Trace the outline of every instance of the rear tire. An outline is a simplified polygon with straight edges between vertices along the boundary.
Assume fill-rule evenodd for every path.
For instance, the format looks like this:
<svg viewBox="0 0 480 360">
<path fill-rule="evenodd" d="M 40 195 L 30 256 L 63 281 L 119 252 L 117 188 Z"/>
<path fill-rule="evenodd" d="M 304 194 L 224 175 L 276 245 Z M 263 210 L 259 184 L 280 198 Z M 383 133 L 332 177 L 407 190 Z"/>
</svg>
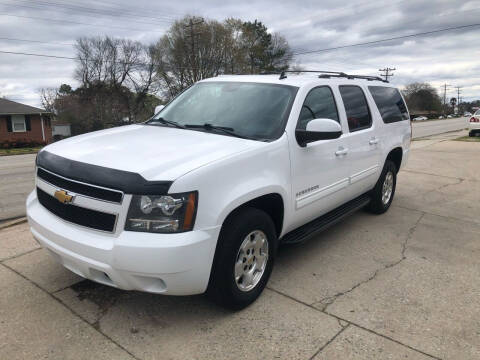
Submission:
<svg viewBox="0 0 480 360">
<path fill-rule="evenodd" d="M 243 208 L 229 216 L 222 227 L 218 241 L 206 296 L 221 306 L 234 310 L 242 309 L 254 302 L 262 292 L 268 281 L 273 267 L 277 244 L 277 237 L 273 220 L 264 212 L 254 208 Z"/>
<path fill-rule="evenodd" d="M 395 193 L 397 172 L 396 165 L 390 160 L 386 160 L 385 164 L 379 179 L 376 184 L 374 188 L 371 192 L 371 201 L 367 207 L 368 211 L 375 214 L 381 214 L 386 212 L 389 208 L 392 202 Z"/>
</svg>

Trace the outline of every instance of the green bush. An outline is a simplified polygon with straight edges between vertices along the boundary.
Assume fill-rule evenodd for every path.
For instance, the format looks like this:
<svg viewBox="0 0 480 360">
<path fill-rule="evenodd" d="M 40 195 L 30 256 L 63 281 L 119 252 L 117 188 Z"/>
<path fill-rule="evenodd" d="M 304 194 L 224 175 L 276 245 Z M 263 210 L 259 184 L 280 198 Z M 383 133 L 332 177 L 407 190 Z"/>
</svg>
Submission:
<svg viewBox="0 0 480 360">
<path fill-rule="evenodd" d="M 46 142 L 41 141 L 37 141 L 29 139 L 18 139 L 16 140 L 6 140 L 2 142 L 0 147 L 4 149 L 21 148 L 31 148 L 38 147 L 46 145 Z"/>
</svg>

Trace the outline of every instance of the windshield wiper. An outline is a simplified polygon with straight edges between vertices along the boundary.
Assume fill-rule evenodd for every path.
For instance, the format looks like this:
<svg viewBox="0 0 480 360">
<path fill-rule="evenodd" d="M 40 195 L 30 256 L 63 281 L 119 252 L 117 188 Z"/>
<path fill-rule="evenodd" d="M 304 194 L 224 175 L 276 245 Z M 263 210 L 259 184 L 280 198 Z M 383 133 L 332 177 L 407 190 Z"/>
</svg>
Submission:
<svg viewBox="0 0 480 360">
<path fill-rule="evenodd" d="M 234 129 L 230 127 L 217 126 L 207 123 L 199 125 L 200 124 L 187 124 L 186 123 L 185 128 L 200 128 L 209 131 L 213 130 L 220 131 L 231 136 L 232 136 L 245 139 L 254 139 L 254 138 L 242 135 L 235 133 Z"/>
<path fill-rule="evenodd" d="M 154 122 L 159 122 L 162 124 L 170 125 L 178 128 L 185 129 L 186 127 L 176 122 L 164 119 L 165 118 L 160 117 L 160 118 L 153 119 L 148 122 L 148 124 L 150 124 Z"/>
</svg>

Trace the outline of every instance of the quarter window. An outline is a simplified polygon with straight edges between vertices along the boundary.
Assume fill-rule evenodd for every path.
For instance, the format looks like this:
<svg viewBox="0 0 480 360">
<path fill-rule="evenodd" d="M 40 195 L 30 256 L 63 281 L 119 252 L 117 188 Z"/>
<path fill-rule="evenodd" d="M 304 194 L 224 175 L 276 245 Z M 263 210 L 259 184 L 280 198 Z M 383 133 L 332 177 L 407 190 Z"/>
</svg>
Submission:
<svg viewBox="0 0 480 360">
<path fill-rule="evenodd" d="M 384 123 L 391 123 L 409 119 L 407 108 L 398 90 L 395 88 L 380 86 L 369 86 L 369 89 L 382 117 Z"/>
<path fill-rule="evenodd" d="M 12 120 L 12 126 L 13 132 L 26 132 L 25 116 L 23 115 L 12 115 L 11 122 Z"/>
<path fill-rule="evenodd" d="M 368 128 L 372 125 L 372 120 L 370 112 L 363 90 L 357 86 L 346 85 L 339 87 L 342 98 L 345 108 L 350 132 L 352 132 Z"/>
<path fill-rule="evenodd" d="M 328 86 L 324 86 L 315 88 L 309 92 L 302 107 L 297 125 L 297 129 L 301 129 L 305 130 L 308 123 L 309 122 L 314 119 L 325 118 L 334 120 L 339 122 L 338 114 L 335 101 L 334 96 L 331 90 Z"/>
</svg>

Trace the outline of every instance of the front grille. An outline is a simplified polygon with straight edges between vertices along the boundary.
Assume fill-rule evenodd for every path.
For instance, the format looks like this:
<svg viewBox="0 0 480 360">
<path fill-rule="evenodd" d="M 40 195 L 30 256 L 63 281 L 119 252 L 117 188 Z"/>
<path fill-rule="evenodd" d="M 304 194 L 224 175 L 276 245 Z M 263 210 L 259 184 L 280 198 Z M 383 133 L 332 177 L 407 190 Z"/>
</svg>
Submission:
<svg viewBox="0 0 480 360">
<path fill-rule="evenodd" d="M 41 205 L 57 216 L 72 223 L 98 230 L 112 232 L 114 231 L 116 222 L 116 215 L 106 213 L 69 204 L 65 204 L 60 202 L 55 198 L 37 187 L 37 197 Z"/>
<path fill-rule="evenodd" d="M 72 192 L 98 199 L 118 203 L 122 203 L 123 194 L 122 192 L 103 188 L 90 185 L 67 179 L 54 174 L 45 170 L 39 167 L 37 171 L 37 176 L 41 179 L 53 185 L 63 189 L 72 191 Z"/>
</svg>

